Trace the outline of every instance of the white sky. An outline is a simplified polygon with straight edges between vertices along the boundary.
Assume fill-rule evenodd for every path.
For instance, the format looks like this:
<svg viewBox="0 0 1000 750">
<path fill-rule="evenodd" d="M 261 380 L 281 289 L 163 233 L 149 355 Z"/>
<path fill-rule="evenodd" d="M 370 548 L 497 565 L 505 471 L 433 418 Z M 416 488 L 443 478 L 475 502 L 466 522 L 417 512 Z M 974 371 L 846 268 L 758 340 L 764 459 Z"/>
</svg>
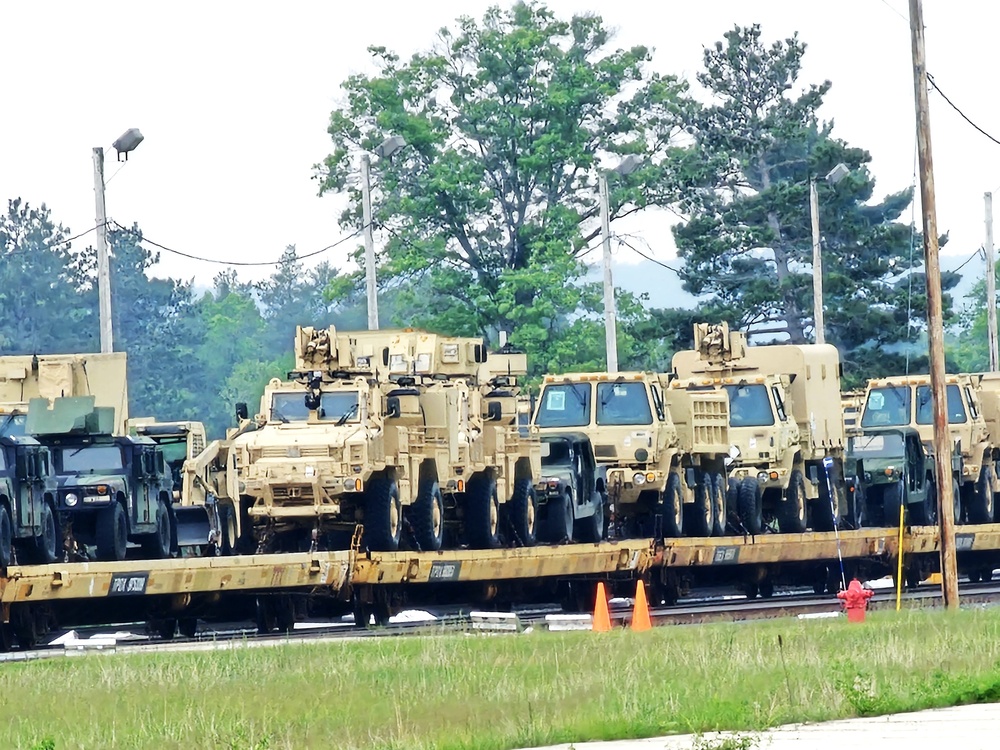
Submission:
<svg viewBox="0 0 1000 750">
<path fill-rule="evenodd" d="M 480 0 L 348 2 L 147 2 L 9 1 L 2 4 L 0 62 L 4 80 L 4 105 L 0 121 L 0 200 L 18 197 L 51 207 L 55 219 L 77 233 L 95 225 L 91 148 L 104 145 L 108 153 L 107 215 L 125 225 L 137 222 L 149 239 L 191 254 L 222 260 L 275 261 L 288 243 L 304 254 L 335 242 L 345 234 L 336 224 L 342 203 L 336 196 L 318 197 L 312 167 L 328 153 L 327 119 L 341 96 L 340 83 L 351 73 L 371 72 L 365 47 L 378 43 L 405 56 L 430 46 L 437 30 L 463 13 L 479 17 L 491 3 Z M 735 24 L 759 22 L 768 41 L 797 32 L 808 45 L 802 82 L 834 82 L 820 115 L 835 122 L 835 135 L 872 152 L 877 195 L 910 185 L 914 168 L 914 110 L 906 0 L 651 2 L 647 0 L 550 0 L 548 6 L 561 16 L 596 10 L 617 33 L 617 45 L 647 44 L 655 49 L 652 70 L 692 77 L 701 68 L 702 50 Z M 971 0 L 925 0 L 928 68 L 947 95 L 984 129 L 1000 139 L 1000 105 L 991 90 L 1000 4 Z M 967 257 L 984 242 L 983 193 L 1000 188 L 1000 146 L 981 136 L 932 91 L 931 114 L 939 229 L 952 237 L 943 252 Z M 669 260 L 675 253 L 664 220 L 646 216 L 616 226 L 616 231 L 641 234 L 658 259 Z M 154 273 L 209 283 L 221 266 L 164 255 Z M 146 138 L 119 175 L 111 142 L 129 127 L 138 127 Z M 340 266 L 354 241 L 321 256 Z M 624 248 L 616 250 L 616 263 L 639 262 L 638 256 Z M 262 278 L 273 269 L 240 269 L 243 279 Z M 979 274 L 983 266 L 976 260 L 965 271 Z"/>
</svg>

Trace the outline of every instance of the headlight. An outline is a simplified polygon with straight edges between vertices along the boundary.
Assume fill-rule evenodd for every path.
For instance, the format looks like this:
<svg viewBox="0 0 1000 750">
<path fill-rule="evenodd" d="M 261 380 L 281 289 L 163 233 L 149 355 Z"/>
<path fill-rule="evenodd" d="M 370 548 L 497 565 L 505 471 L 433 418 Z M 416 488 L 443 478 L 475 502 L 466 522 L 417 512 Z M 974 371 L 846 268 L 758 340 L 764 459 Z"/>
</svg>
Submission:
<svg viewBox="0 0 1000 750">
<path fill-rule="evenodd" d="M 71 507 L 76 506 L 79 501 L 79 498 L 77 494 L 72 492 L 68 492 L 64 498 L 66 506 Z"/>
<path fill-rule="evenodd" d="M 640 472 L 638 472 L 633 475 L 632 480 L 633 484 L 637 486 L 643 486 L 646 482 L 646 478 L 644 474 Z"/>
<path fill-rule="evenodd" d="M 758 481 L 762 483 L 767 482 L 769 477 L 768 472 L 764 471 L 760 471 L 757 475 Z"/>
</svg>

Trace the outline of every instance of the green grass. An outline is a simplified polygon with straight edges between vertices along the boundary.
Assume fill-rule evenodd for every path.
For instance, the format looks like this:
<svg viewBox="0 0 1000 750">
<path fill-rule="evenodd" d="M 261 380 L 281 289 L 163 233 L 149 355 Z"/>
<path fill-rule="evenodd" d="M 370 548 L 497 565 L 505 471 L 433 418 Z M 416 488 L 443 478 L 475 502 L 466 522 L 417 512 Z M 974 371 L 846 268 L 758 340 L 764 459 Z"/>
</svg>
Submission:
<svg viewBox="0 0 1000 750">
<path fill-rule="evenodd" d="M 509 748 L 593 739 L 627 738 L 725 729 L 750 732 L 793 721 L 813 721 L 1000 700 L 1000 610 L 874 613 L 863 626 L 828 620 L 767 622 L 662 628 L 643 633 L 536 633 L 513 636 L 435 636 L 192 653 L 89 656 L 0 665 L 0 747 L 64 750 L 75 748 L 210 748 L 265 750 L 284 748 Z"/>
</svg>

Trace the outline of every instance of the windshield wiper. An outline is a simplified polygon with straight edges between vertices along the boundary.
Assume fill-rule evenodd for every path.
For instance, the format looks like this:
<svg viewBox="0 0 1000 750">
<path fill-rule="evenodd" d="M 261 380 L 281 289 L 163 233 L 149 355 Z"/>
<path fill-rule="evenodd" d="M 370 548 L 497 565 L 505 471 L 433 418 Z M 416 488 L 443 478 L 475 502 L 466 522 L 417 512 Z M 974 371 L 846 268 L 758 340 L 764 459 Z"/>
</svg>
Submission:
<svg viewBox="0 0 1000 750">
<path fill-rule="evenodd" d="M 335 426 L 341 426 L 345 424 L 349 418 L 350 418 L 355 414 L 358 409 L 358 403 L 354 403 L 349 407 L 347 411 L 342 414 L 335 424 Z"/>
<path fill-rule="evenodd" d="M 272 407 L 271 415 L 272 419 L 277 418 L 281 423 L 285 424 L 289 423 L 289 419 L 282 414 L 278 409 Z"/>
</svg>

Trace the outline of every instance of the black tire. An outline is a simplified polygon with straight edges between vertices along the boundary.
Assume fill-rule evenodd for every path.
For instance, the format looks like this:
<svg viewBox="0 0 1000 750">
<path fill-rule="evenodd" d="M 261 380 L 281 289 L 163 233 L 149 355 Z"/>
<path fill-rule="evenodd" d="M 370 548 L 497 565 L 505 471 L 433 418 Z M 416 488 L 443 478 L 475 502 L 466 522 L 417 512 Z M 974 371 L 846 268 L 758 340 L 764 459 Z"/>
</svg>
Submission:
<svg viewBox="0 0 1000 750">
<path fill-rule="evenodd" d="M 688 535 L 701 538 L 711 536 L 714 524 L 714 515 L 712 497 L 712 482 L 711 475 L 707 473 L 700 473 L 697 484 L 694 489 L 695 502 L 689 507 L 688 519 L 685 525 Z"/>
<path fill-rule="evenodd" d="M 549 498 L 547 505 L 547 511 L 545 525 L 545 538 L 551 543 L 559 544 L 566 542 L 572 542 L 574 538 L 574 523 L 572 499 L 567 492 L 556 497 Z"/>
<path fill-rule="evenodd" d="M 906 506 L 907 492 L 903 481 L 898 481 L 884 486 L 883 492 L 883 509 L 886 525 L 890 528 L 898 528 L 900 521 L 900 508 Z M 908 522 L 904 512 L 904 524 Z"/>
<path fill-rule="evenodd" d="M 715 536 L 722 536 L 726 535 L 728 518 L 727 511 L 728 506 L 727 499 L 727 486 L 725 476 L 720 473 L 712 475 L 712 489 L 713 523 L 712 534 Z"/>
<path fill-rule="evenodd" d="M 954 523 L 958 524 L 962 523 L 962 513 L 961 490 L 957 478 L 953 478 L 953 513 Z"/>
<path fill-rule="evenodd" d="M 666 484 L 661 496 L 660 510 L 662 522 L 662 532 L 665 537 L 679 537 L 683 535 L 683 507 L 684 509 L 681 481 L 680 477 L 677 473 L 671 472 L 668 477 Z"/>
<path fill-rule="evenodd" d="M 531 480 L 522 478 L 515 481 L 512 495 L 507 504 L 507 516 L 515 536 L 515 542 L 521 546 L 535 546 L 537 538 L 538 501 Z"/>
<path fill-rule="evenodd" d="M 422 551 L 439 551 L 443 545 L 444 531 L 444 509 L 443 496 L 437 481 L 431 480 L 423 480 L 419 482 L 417 497 L 408 510 L 408 516 L 412 525 L 417 543 Z"/>
<path fill-rule="evenodd" d="M 583 542 L 598 543 L 604 540 L 605 533 L 604 498 L 600 493 L 594 492 L 594 515 L 585 517 L 575 522 L 574 529 L 574 536 Z"/>
<path fill-rule="evenodd" d="M 58 559 L 59 545 L 59 533 L 55 515 L 48 502 L 43 502 L 40 514 L 40 534 L 34 540 L 34 556 L 39 563 L 45 564 L 54 563 Z"/>
<path fill-rule="evenodd" d="M 396 551 L 399 547 L 402 525 L 402 516 L 399 492 L 396 482 L 387 476 L 378 476 L 371 479 L 366 490 L 366 498 L 364 524 L 365 545 L 372 551 Z"/>
<path fill-rule="evenodd" d="M 6 505 L 0 505 L 0 568 L 7 568 L 12 564 L 13 554 L 13 534 L 11 517 L 8 509 Z"/>
<path fill-rule="evenodd" d="M 754 477 L 745 477 L 740 484 L 738 492 L 738 510 L 741 522 L 746 532 L 752 535 L 758 535 L 762 533 L 763 527 L 763 493 L 759 483 Z"/>
<path fill-rule="evenodd" d="M 785 489 L 778 520 L 780 533 L 804 533 L 807 528 L 806 511 L 807 503 L 805 479 L 801 470 L 792 470 L 787 488 Z"/>
<path fill-rule="evenodd" d="M 238 542 L 236 527 L 236 516 L 233 508 L 228 505 L 220 505 L 219 512 L 221 537 L 219 548 L 222 555 L 227 556 L 236 554 Z"/>
<path fill-rule="evenodd" d="M 928 478 L 926 481 L 926 488 L 923 501 L 918 504 L 913 504 L 908 507 L 914 524 L 927 526 L 936 524 L 937 518 L 937 511 L 936 486 L 932 479 Z"/>
<path fill-rule="evenodd" d="M 984 464 L 982 468 L 971 497 L 972 501 L 968 509 L 969 522 L 975 524 L 992 523 L 994 516 L 994 507 L 992 487 L 994 476 L 992 464 Z"/>
<path fill-rule="evenodd" d="M 171 557 L 173 533 L 170 513 L 164 500 L 160 499 L 156 501 L 155 514 L 156 532 L 144 535 L 142 539 L 142 549 L 145 556 L 152 559 L 162 559 Z"/>
<path fill-rule="evenodd" d="M 118 502 L 114 502 L 100 512 L 97 521 L 96 537 L 98 558 L 102 560 L 115 561 L 125 560 L 128 538 L 128 531 L 127 520 L 124 509 Z"/>
<path fill-rule="evenodd" d="M 488 475 L 477 475 L 468 482 L 465 495 L 465 529 L 466 539 L 470 547 L 483 549 L 496 548 L 500 545 L 499 532 L 500 525 L 499 521 L 500 509 L 496 480 Z"/>
</svg>

